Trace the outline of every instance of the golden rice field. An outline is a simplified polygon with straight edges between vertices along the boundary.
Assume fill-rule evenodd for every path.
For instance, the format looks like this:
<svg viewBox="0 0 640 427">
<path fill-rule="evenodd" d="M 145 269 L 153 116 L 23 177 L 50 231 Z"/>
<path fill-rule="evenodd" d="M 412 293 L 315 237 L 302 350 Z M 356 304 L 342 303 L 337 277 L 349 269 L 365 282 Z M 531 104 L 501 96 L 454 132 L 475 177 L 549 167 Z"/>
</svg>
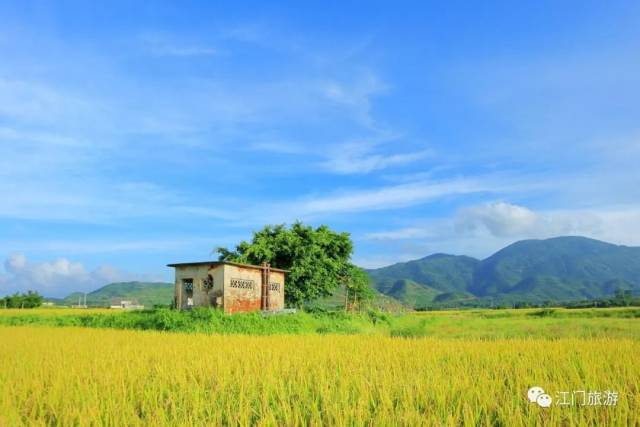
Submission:
<svg viewBox="0 0 640 427">
<path fill-rule="evenodd" d="M 28 316 L 36 314 L 39 315 L 62 316 L 82 315 L 99 314 L 121 314 L 122 310 L 117 310 L 105 308 L 94 308 L 80 309 L 64 307 L 57 308 L 41 308 L 29 309 L 9 308 L 11 309 L 0 309 L 0 317 L 17 316 Z"/>
<path fill-rule="evenodd" d="M 97 329 L 35 327 L 0 327 L 0 426 L 37 425 L 145 425 L 246 425 L 285 426 L 308 425 L 324 426 L 343 425 L 481 425 L 526 426 L 549 425 L 640 425 L 640 341 L 632 339 L 500 339 L 494 340 L 425 338 L 409 339 L 378 335 L 228 336 Z M 542 387 L 550 394 L 567 390 L 614 390 L 620 394 L 616 406 L 555 406 L 542 408 L 526 400 L 527 389 L 534 384 Z"/>
</svg>

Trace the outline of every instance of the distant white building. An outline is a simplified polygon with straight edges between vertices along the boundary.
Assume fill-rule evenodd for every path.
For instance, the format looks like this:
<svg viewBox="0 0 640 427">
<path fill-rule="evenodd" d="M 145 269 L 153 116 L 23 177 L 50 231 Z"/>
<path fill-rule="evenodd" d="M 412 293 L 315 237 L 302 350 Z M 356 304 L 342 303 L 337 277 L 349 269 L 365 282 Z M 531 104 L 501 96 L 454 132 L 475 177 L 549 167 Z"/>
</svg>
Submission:
<svg viewBox="0 0 640 427">
<path fill-rule="evenodd" d="M 111 300 L 110 308 L 115 309 L 144 309 L 144 305 L 138 304 L 137 300 L 133 299 L 129 299 L 125 300 L 125 299 L 116 298 Z"/>
</svg>

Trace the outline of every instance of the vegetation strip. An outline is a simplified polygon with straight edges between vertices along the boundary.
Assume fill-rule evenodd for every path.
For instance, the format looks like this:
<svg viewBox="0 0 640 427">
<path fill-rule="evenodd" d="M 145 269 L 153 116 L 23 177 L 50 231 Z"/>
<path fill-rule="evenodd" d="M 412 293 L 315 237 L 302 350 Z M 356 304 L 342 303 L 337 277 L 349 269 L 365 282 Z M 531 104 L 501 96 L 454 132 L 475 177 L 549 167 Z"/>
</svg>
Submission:
<svg viewBox="0 0 640 427">
<path fill-rule="evenodd" d="M 640 308 L 584 309 L 459 310 L 453 311 L 438 311 L 402 314 L 391 314 L 371 310 L 365 313 L 324 312 L 312 313 L 303 312 L 269 316 L 255 313 L 227 316 L 216 310 L 200 309 L 182 312 L 166 309 L 124 312 L 106 309 L 42 309 L 27 310 L 0 310 L 0 325 L 13 326 L 25 325 L 60 326 L 168 331 L 219 334 L 275 335 L 288 334 L 369 334 L 409 337 L 421 337 L 493 339 L 530 337 L 534 338 L 593 337 L 629 338 L 640 339 Z"/>
</svg>

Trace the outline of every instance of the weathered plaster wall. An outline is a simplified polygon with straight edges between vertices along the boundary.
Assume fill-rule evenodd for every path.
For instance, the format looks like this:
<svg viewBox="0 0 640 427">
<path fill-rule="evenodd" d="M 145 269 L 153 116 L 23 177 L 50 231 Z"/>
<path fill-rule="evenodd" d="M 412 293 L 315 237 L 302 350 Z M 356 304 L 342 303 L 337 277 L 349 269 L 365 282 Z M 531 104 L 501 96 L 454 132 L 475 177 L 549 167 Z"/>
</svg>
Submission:
<svg viewBox="0 0 640 427">
<path fill-rule="evenodd" d="M 262 269 L 245 267 L 226 264 L 214 266 L 210 265 L 187 265 L 175 267 L 175 294 L 177 306 L 182 309 L 187 309 L 187 298 L 184 288 L 184 279 L 193 279 L 193 293 L 194 307 L 224 307 L 225 313 L 256 311 L 261 310 L 262 298 Z M 269 283 L 270 310 L 279 310 L 284 308 L 284 296 L 285 276 L 284 272 L 271 271 Z M 205 284 L 209 274 L 213 279 L 213 287 L 207 291 Z"/>
<path fill-rule="evenodd" d="M 224 265 L 224 307 L 225 313 L 230 313 L 252 311 L 256 311 L 261 309 L 261 269 L 248 268 L 231 265 Z"/>
<path fill-rule="evenodd" d="M 284 296 L 285 274 L 282 272 L 271 271 L 270 275 L 269 288 L 270 310 L 279 310 L 284 309 Z"/>
<path fill-rule="evenodd" d="M 183 279 L 193 279 L 193 293 L 194 307 L 207 307 L 215 305 L 216 298 L 221 298 L 223 294 L 223 270 L 222 266 L 213 267 L 205 265 L 196 265 L 194 266 L 180 266 L 176 267 L 175 293 L 177 300 L 177 306 L 183 308 L 187 308 L 187 298 L 183 286 Z M 206 289 L 205 284 L 209 274 L 213 277 L 213 288 L 209 290 Z"/>
</svg>

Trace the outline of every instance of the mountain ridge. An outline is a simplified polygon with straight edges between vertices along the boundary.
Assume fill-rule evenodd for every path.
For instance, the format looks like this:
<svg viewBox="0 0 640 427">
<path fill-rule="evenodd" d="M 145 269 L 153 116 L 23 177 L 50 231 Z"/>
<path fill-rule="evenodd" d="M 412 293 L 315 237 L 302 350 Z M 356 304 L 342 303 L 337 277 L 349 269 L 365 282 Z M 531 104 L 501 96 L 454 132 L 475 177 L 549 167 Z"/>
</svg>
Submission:
<svg viewBox="0 0 640 427">
<path fill-rule="evenodd" d="M 488 257 L 481 260 L 463 255 L 454 255 L 438 253 L 376 269 L 367 270 L 376 289 L 384 293 L 390 290 L 390 283 L 400 280 L 406 280 L 430 290 L 434 288 L 442 292 L 441 296 L 436 295 L 426 306 L 444 299 L 453 305 L 462 298 L 450 298 L 447 294 L 461 293 L 466 300 L 469 294 L 479 300 L 496 300 L 511 303 L 518 301 L 530 302 L 565 301 L 599 298 L 611 295 L 617 287 L 623 287 L 636 292 L 640 291 L 640 247 L 618 245 L 580 236 L 560 236 L 547 239 L 530 239 L 518 241 L 504 247 Z"/>
<path fill-rule="evenodd" d="M 612 295 L 617 289 L 625 289 L 640 294 L 640 247 L 618 245 L 580 236 L 560 236 L 547 239 L 530 239 L 518 241 L 504 247 L 482 260 L 465 255 L 456 255 L 438 252 L 418 259 L 392 264 L 381 268 L 365 270 L 370 276 L 374 289 L 384 296 L 393 298 L 408 306 L 416 308 L 434 306 L 491 305 L 495 302 L 509 304 L 520 302 L 540 303 L 552 301 L 560 302 L 602 298 Z M 87 304 L 91 306 L 109 306 L 112 298 L 134 299 L 147 307 L 171 304 L 174 284 L 162 282 L 137 282 L 133 281 L 107 284 L 87 294 Z M 65 305 L 77 304 L 84 294 L 75 292 L 62 299 L 47 298 Z"/>
<path fill-rule="evenodd" d="M 86 294 L 86 301 L 88 306 L 109 306 L 112 299 L 116 298 L 127 299 L 134 299 L 146 307 L 150 308 L 156 305 L 170 305 L 173 299 L 174 284 L 165 282 L 150 282 L 133 281 L 129 282 L 116 282 L 104 285 L 97 289 Z M 84 301 L 84 293 L 78 292 L 74 292 L 66 297 L 59 299 L 48 298 L 48 299 L 64 305 L 75 305 L 80 301 Z"/>
</svg>

